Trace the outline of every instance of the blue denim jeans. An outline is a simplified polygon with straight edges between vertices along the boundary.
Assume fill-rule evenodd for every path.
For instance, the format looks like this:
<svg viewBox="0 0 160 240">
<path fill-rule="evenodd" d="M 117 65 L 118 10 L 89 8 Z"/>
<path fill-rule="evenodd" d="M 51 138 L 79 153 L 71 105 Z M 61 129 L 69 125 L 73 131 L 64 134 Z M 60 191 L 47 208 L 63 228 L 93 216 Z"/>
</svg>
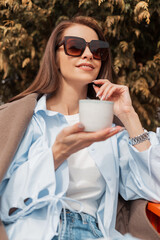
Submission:
<svg viewBox="0 0 160 240">
<path fill-rule="evenodd" d="M 52 240 L 80 240 L 93 239 L 97 239 L 103 237 L 102 233 L 101 232 L 98 227 L 96 219 L 90 215 L 89 215 L 85 213 L 80 213 L 72 212 L 68 210 L 66 210 L 66 221 L 65 219 L 63 211 L 61 214 L 61 222 L 60 227 L 59 236 L 55 236 Z"/>
</svg>

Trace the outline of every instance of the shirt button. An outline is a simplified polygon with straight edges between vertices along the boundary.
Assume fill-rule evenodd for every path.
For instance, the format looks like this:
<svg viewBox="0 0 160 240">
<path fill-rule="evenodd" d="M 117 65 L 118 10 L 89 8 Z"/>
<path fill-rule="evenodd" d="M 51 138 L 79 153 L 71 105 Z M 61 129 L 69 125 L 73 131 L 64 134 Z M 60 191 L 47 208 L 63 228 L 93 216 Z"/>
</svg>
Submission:
<svg viewBox="0 0 160 240">
<path fill-rule="evenodd" d="M 92 146 L 91 151 L 94 151 L 96 149 L 93 147 Z"/>
</svg>

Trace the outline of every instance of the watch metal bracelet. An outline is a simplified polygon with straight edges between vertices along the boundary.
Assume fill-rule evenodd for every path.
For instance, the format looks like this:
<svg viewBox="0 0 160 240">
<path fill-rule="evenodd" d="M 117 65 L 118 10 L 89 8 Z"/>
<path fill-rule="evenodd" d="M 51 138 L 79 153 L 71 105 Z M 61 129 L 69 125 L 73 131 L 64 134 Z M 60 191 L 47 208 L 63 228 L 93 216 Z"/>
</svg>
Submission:
<svg viewBox="0 0 160 240">
<path fill-rule="evenodd" d="M 130 138 L 130 142 L 132 146 L 137 145 L 135 144 L 139 144 L 147 140 L 150 140 L 149 133 L 150 132 L 146 131 L 144 133 L 133 138 Z"/>
</svg>

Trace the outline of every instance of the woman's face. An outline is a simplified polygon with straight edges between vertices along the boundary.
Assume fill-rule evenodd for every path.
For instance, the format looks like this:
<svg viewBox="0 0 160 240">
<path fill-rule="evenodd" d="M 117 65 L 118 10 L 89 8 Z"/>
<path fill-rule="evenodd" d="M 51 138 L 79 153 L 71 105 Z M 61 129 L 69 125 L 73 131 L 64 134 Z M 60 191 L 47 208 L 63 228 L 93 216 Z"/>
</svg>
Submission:
<svg viewBox="0 0 160 240">
<path fill-rule="evenodd" d="M 77 57 L 70 56 L 65 54 L 64 50 L 64 46 L 63 45 L 58 48 L 57 53 L 57 62 L 60 72 L 62 76 L 62 82 L 65 81 L 71 85 L 80 86 L 84 86 L 96 79 L 99 73 L 101 66 L 101 60 L 98 60 L 94 59 L 92 54 L 90 50 L 87 46 L 81 56 Z M 97 33 L 92 29 L 84 25 L 79 24 L 75 24 L 65 30 L 63 36 L 72 36 L 79 37 L 85 39 L 86 42 L 90 42 L 92 40 L 97 40 L 99 39 Z"/>
</svg>

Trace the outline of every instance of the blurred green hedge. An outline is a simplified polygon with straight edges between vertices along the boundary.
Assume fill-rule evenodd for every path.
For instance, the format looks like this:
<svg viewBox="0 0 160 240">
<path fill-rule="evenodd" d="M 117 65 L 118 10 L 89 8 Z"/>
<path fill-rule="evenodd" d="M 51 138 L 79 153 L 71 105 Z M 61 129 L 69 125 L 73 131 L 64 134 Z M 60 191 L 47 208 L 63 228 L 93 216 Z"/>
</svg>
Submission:
<svg viewBox="0 0 160 240">
<path fill-rule="evenodd" d="M 52 30 L 57 23 L 64 19 L 68 19 L 76 14 L 95 17 L 103 29 L 106 37 L 110 44 L 113 58 L 113 67 L 118 76 L 117 84 L 125 84 L 129 86 L 134 107 L 139 115 L 144 127 L 150 130 L 154 130 L 160 124 L 156 117 L 156 110 L 160 103 L 160 0 L 148 0 L 144 1 L 134 0 L 71 0 L 14 0 L 0 0 L 0 97 L 1 103 L 6 102 L 13 96 L 25 89 L 34 79 L 38 70 L 45 46 Z"/>
</svg>

